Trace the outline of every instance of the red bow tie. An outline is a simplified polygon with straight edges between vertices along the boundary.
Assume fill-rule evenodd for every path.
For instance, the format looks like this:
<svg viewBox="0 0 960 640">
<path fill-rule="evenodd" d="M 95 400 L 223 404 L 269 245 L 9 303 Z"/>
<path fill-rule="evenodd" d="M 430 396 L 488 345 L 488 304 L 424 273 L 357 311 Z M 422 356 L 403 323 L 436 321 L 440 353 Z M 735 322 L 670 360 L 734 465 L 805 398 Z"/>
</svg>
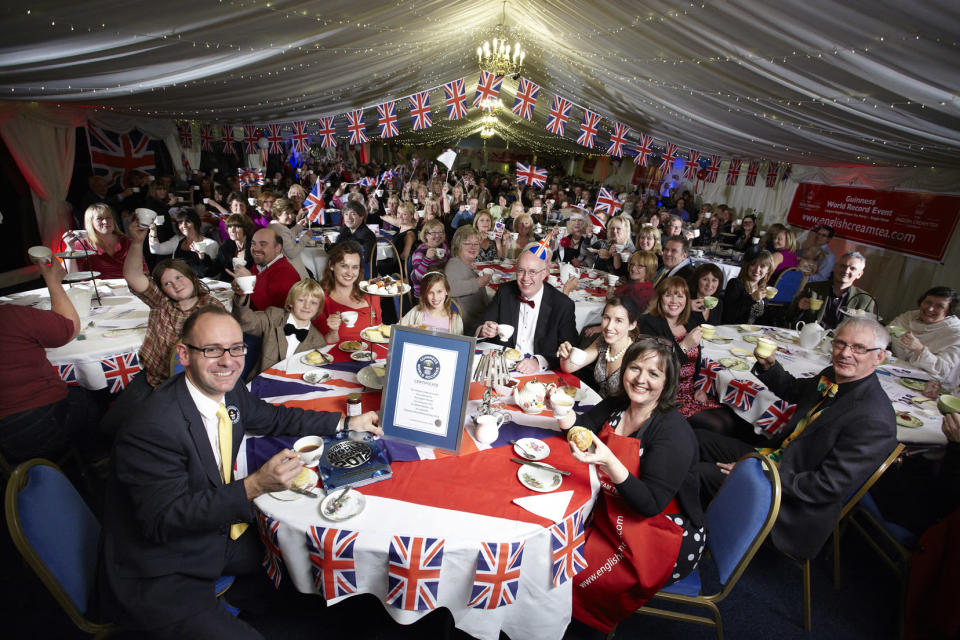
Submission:
<svg viewBox="0 0 960 640">
<path fill-rule="evenodd" d="M 535 304 L 534 300 L 529 299 L 521 295 L 518 295 L 517 298 L 521 303 L 529 305 L 531 309 L 535 308 Z"/>
</svg>

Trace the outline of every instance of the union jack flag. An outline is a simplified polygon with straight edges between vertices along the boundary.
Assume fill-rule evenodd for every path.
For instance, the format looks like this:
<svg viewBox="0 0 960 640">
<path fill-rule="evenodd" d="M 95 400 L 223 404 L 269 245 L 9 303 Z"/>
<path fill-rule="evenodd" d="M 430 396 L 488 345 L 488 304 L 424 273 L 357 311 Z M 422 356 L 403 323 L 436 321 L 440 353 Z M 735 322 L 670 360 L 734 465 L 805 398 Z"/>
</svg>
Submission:
<svg viewBox="0 0 960 640">
<path fill-rule="evenodd" d="M 336 130 L 334 122 L 334 116 L 319 117 L 319 132 L 321 147 L 324 148 L 332 148 L 336 147 Z"/>
<path fill-rule="evenodd" d="M 182 146 L 185 148 L 192 148 L 192 130 L 189 122 L 178 123 L 177 127 Z"/>
<path fill-rule="evenodd" d="M 721 159 L 720 155 L 710 155 L 710 163 L 707 169 L 707 176 L 705 181 L 709 183 L 716 183 L 720 166 Z"/>
<path fill-rule="evenodd" d="M 716 383 L 717 373 L 724 368 L 718 362 L 704 356 L 704 363 L 700 370 L 699 375 L 696 381 L 696 388 L 708 394 L 714 392 L 716 388 Z"/>
<path fill-rule="evenodd" d="M 783 172 L 780 178 L 780 182 L 784 182 L 789 179 L 792 171 L 792 164 L 786 164 Z"/>
<path fill-rule="evenodd" d="M 325 203 L 323 197 L 320 178 L 318 177 L 316 182 L 304 201 L 303 208 L 306 212 L 307 219 L 311 222 L 323 225 L 325 221 Z"/>
<path fill-rule="evenodd" d="M 525 542 L 496 543 L 492 542 L 482 542 L 478 554 L 475 578 L 468 606 L 480 609 L 494 609 L 511 604 L 516 601 L 519 586 L 520 570 Z"/>
<path fill-rule="evenodd" d="M 765 433 L 772 436 L 780 432 L 782 428 L 788 424 L 796 409 L 796 405 L 788 402 L 785 400 L 779 399 L 770 405 L 756 421 L 756 425 L 762 428 Z"/>
<path fill-rule="evenodd" d="M 279 522 L 258 511 L 257 520 L 258 530 L 264 546 L 265 552 L 261 563 L 269 578 L 273 581 L 275 588 L 279 589 L 282 578 L 282 558 L 279 547 L 278 538 Z"/>
<path fill-rule="evenodd" d="M 589 110 L 585 110 L 583 119 L 580 128 L 580 132 L 576 143 L 589 148 L 593 148 L 595 144 L 595 139 L 598 132 L 599 124 L 601 117 L 597 114 Z"/>
<path fill-rule="evenodd" d="M 292 126 L 293 131 L 292 138 L 293 146 L 296 153 L 301 154 L 305 154 L 309 152 L 310 136 L 306 129 L 306 121 L 293 121 Z"/>
<path fill-rule="evenodd" d="M 758 393 L 766 388 L 748 379 L 734 379 L 729 382 L 727 390 L 722 400 L 724 404 L 730 405 L 737 409 L 744 410 L 748 410 L 752 405 L 755 400 Z"/>
<path fill-rule="evenodd" d="M 102 129 L 94 125 L 87 125 L 88 143 L 92 165 L 97 175 L 104 176 L 111 186 L 123 186 L 123 180 L 126 174 L 136 171 L 152 173 L 156 166 L 156 153 L 151 147 L 152 138 L 136 129 L 127 133 L 119 134 Z"/>
<path fill-rule="evenodd" d="M 414 131 L 422 130 L 432 126 L 432 119 L 428 92 L 424 91 L 413 94 L 409 96 L 411 115 Z"/>
<path fill-rule="evenodd" d="M 355 183 L 361 186 L 366 187 L 376 186 L 376 180 L 371 177 L 362 177 Z"/>
<path fill-rule="evenodd" d="M 433 167 L 432 174 L 431 178 L 433 179 L 438 177 L 438 168 L 436 164 L 434 164 Z"/>
<path fill-rule="evenodd" d="M 613 192 L 601 186 L 598 193 L 596 203 L 594 209 L 595 212 L 606 211 L 608 216 L 615 216 L 622 208 L 622 203 L 616 197 Z"/>
<path fill-rule="evenodd" d="M 348 123 L 347 127 L 350 134 L 350 143 L 355 145 L 367 142 L 367 137 L 365 131 L 365 124 L 362 109 L 356 109 L 346 113 Z"/>
<path fill-rule="evenodd" d="M 516 176 L 518 185 L 529 185 L 542 189 L 545 185 L 548 174 L 546 169 L 542 169 L 532 165 L 526 165 L 517 161 L 516 166 Z"/>
<path fill-rule="evenodd" d="M 742 160 L 733 158 L 730 161 L 726 178 L 726 185 L 731 186 L 735 186 L 738 181 L 742 165 Z"/>
<path fill-rule="evenodd" d="M 237 168 L 238 179 L 241 186 L 264 185 L 264 177 L 262 169 L 258 168 Z"/>
<path fill-rule="evenodd" d="M 200 136 L 201 142 L 201 147 L 202 151 L 213 152 L 213 139 L 212 125 L 208 124 L 203 124 L 201 127 L 201 132 Z"/>
<path fill-rule="evenodd" d="M 564 136 L 565 126 L 573 103 L 559 96 L 555 95 L 548 117 L 548 122 L 545 128 L 556 135 Z"/>
<path fill-rule="evenodd" d="M 378 184 L 391 181 L 395 178 L 396 174 L 392 169 L 387 169 L 389 170 L 383 172 L 378 179 Z"/>
<path fill-rule="evenodd" d="M 766 176 L 765 186 L 768 188 L 772 188 L 776 185 L 779 169 L 779 163 L 775 162 L 770 162 L 768 168 Z"/>
<path fill-rule="evenodd" d="M 584 555 L 585 543 L 585 535 L 582 510 L 578 510 L 559 523 L 550 528 L 553 569 L 553 587 L 558 587 L 587 567 L 587 562 Z"/>
<path fill-rule="evenodd" d="M 755 186 L 757 179 L 759 171 L 760 162 L 756 160 L 751 160 L 748 165 L 748 168 L 745 180 L 745 186 Z"/>
<path fill-rule="evenodd" d="M 236 141 L 233 135 L 233 128 L 229 125 L 222 126 L 222 133 L 221 140 L 224 146 L 223 151 L 226 154 L 235 156 L 237 155 L 237 151 L 233 143 Z"/>
<path fill-rule="evenodd" d="M 691 180 L 695 180 L 700 167 L 699 162 L 700 153 L 697 149 L 689 148 L 689 155 L 685 165 L 685 178 Z"/>
<path fill-rule="evenodd" d="M 445 97 L 449 120 L 455 120 L 467 115 L 467 111 L 465 93 L 465 79 L 462 78 L 457 80 L 444 84 Z"/>
<path fill-rule="evenodd" d="M 669 173 L 672 169 L 676 159 L 679 145 L 671 143 L 665 141 L 665 147 L 661 156 L 664 162 L 664 170 Z"/>
<path fill-rule="evenodd" d="M 613 130 L 610 136 L 610 143 L 607 151 L 608 155 L 615 157 L 622 157 L 623 153 L 623 147 L 627 142 L 627 136 L 630 132 L 630 128 L 615 121 Z"/>
<path fill-rule="evenodd" d="M 329 601 L 340 597 L 356 594 L 358 590 L 354 550 L 359 532 L 314 526 L 309 528 L 306 534 L 308 550 L 315 587 L 324 594 L 325 599 Z"/>
<path fill-rule="evenodd" d="M 532 120 L 534 108 L 540 91 L 540 86 L 532 82 L 525 78 L 521 78 L 517 90 L 515 98 L 515 103 L 512 109 L 513 113 L 528 120 Z"/>
<path fill-rule="evenodd" d="M 79 384 L 77 376 L 76 368 L 74 364 L 64 364 L 62 365 L 52 365 L 58 376 L 69 386 L 78 386 Z"/>
<path fill-rule="evenodd" d="M 497 76 L 487 71 L 481 71 L 481 75 L 479 80 L 473 105 L 475 107 L 480 106 L 482 101 L 488 99 L 497 100 L 504 76 Z"/>
<path fill-rule="evenodd" d="M 101 366 L 109 388 L 109 393 L 116 393 L 124 389 L 138 372 L 141 370 L 137 353 L 132 352 L 130 353 L 114 356 L 101 360 Z"/>
<path fill-rule="evenodd" d="M 243 127 L 244 131 L 244 135 L 243 140 L 246 155 L 256 155 L 258 150 L 257 144 L 258 140 L 256 126 L 252 125 L 246 125 Z"/>
<path fill-rule="evenodd" d="M 378 125 L 380 129 L 381 138 L 390 138 L 396 136 L 399 132 L 397 124 L 397 119 L 395 101 L 390 101 L 377 105 L 378 119 Z"/>
<path fill-rule="evenodd" d="M 653 136 L 640 133 L 636 149 L 636 154 L 634 161 L 637 166 L 648 166 L 652 153 Z"/>
<path fill-rule="evenodd" d="M 269 143 L 268 150 L 270 154 L 276 154 L 281 155 L 284 153 L 283 140 L 281 133 L 281 124 L 267 124 L 267 139 Z"/>
<path fill-rule="evenodd" d="M 385 602 L 401 609 L 415 611 L 432 610 L 436 608 L 440 573 L 443 555 L 444 540 L 440 538 L 431 538 L 400 536 L 394 536 L 391 541 L 389 550 L 388 589 Z"/>
</svg>

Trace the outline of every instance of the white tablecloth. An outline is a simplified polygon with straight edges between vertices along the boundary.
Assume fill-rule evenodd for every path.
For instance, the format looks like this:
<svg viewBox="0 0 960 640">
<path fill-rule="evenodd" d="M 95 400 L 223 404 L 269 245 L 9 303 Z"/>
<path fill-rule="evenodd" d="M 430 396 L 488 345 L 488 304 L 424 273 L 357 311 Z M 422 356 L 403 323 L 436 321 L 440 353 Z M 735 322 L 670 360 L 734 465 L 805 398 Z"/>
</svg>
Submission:
<svg viewBox="0 0 960 640">
<path fill-rule="evenodd" d="M 791 406 L 768 389 L 750 371 L 736 371 L 719 363 L 720 358 L 736 358 L 752 366 L 753 361 L 731 353 L 731 349 L 746 349 L 752 353 L 754 345 L 742 340 L 745 335 L 759 335 L 760 331 L 740 332 L 735 325 L 718 326 L 717 337 L 732 338 L 732 342 L 722 345 L 705 341 L 703 348 L 704 361 L 701 365 L 701 380 L 713 382 L 717 397 L 753 425 L 757 433 L 775 430 L 781 421 L 790 420 L 784 413 L 792 414 Z M 947 441 L 941 430 L 942 418 L 934 402 L 914 402 L 924 396 L 919 392 L 910 390 L 898 382 L 901 377 L 929 379 L 929 375 L 900 361 L 894 361 L 877 369 L 880 384 L 891 399 L 895 412 L 907 411 L 921 420 L 923 425 L 917 428 L 898 426 L 897 437 L 900 442 L 921 445 L 944 445 Z M 763 331 L 771 335 L 787 353 L 778 352 L 776 358 L 786 370 L 796 377 L 812 377 L 830 364 L 829 356 L 822 351 L 803 349 L 795 341 L 797 331 L 762 327 Z M 752 382 L 754 386 L 742 385 L 744 381 Z"/>
</svg>

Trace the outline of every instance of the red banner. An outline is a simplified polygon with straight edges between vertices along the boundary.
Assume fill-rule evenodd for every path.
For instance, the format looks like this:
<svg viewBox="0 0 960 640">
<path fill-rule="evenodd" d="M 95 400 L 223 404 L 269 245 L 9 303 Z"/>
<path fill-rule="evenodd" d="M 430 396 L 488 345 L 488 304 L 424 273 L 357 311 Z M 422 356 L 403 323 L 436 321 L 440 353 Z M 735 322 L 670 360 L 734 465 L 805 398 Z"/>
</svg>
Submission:
<svg viewBox="0 0 960 640">
<path fill-rule="evenodd" d="M 796 190 L 787 219 L 788 224 L 803 228 L 826 223 L 834 228 L 836 235 L 844 239 L 923 258 L 941 261 L 954 231 L 960 211 L 960 196 L 908 191 L 879 191 L 874 189 L 801 183 Z"/>
</svg>

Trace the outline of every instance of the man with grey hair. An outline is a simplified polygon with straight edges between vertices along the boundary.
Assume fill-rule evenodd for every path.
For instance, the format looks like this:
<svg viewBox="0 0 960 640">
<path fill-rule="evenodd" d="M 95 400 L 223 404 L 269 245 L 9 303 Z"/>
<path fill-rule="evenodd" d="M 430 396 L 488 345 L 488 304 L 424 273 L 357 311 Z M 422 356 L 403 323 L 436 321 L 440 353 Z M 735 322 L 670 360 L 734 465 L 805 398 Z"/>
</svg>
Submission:
<svg viewBox="0 0 960 640">
<path fill-rule="evenodd" d="M 712 497 L 741 456 L 756 450 L 769 456 L 778 466 L 782 484 L 782 500 L 779 517 L 770 535 L 776 547 L 798 560 L 813 558 L 829 536 L 845 502 L 879 466 L 896 446 L 896 418 L 889 398 L 881 387 L 875 369 L 884 359 L 889 336 L 885 328 L 873 319 L 848 317 L 838 328 L 832 344 L 832 364 L 811 378 L 796 378 L 784 370 L 773 355 L 762 359 L 758 354 L 753 371 L 760 381 L 781 398 L 797 405 L 789 422 L 756 447 L 739 440 L 704 430 L 697 430 L 701 459 L 698 469 L 704 493 Z"/>
<path fill-rule="evenodd" d="M 846 253 L 835 263 L 832 279 L 808 284 L 801 295 L 795 300 L 787 314 L 787 318 L 793 318 L 793 324 L 801 320 L 807 323 L 816 321 L 829 330 L 837 327 L 843 317 L 841 310 L 861 310 L 866 313 L 876 313 L 876 306 L 874 298 L 864 290 L 853 285 L 864 273 L 866 260 L 862 254 L 855 251 Z"/>
</svg>

